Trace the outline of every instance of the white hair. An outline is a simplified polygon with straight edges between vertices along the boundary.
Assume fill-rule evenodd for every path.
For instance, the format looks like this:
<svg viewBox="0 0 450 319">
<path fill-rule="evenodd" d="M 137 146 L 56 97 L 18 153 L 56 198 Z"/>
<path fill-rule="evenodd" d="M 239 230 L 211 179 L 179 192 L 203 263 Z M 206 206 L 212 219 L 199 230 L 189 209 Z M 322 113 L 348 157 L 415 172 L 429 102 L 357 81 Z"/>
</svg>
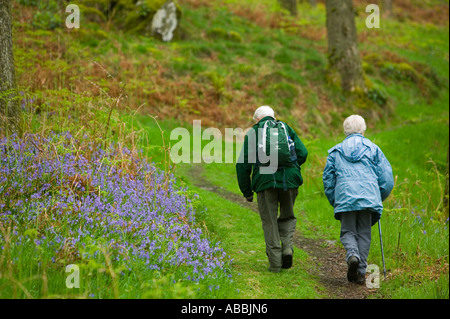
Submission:
<svg viewBox="0 0 450 319">
<path fill-rule="evenodd" d="M 351 115 L 344 121 L 343 126 L 345 135 L 347 136 L 355 133 L 364 134 L 367 128 L 366 125 L 364 118 L 358 115 Z"/>
<path fill-rule="evenodd" d="M 270 106 L 260 106 L 255 112 L 253 118 L 254 121 L 258 121 L 267 116 L 269 116 L 273 118 L 275 118 L 274 111 Z"/>
</svg>

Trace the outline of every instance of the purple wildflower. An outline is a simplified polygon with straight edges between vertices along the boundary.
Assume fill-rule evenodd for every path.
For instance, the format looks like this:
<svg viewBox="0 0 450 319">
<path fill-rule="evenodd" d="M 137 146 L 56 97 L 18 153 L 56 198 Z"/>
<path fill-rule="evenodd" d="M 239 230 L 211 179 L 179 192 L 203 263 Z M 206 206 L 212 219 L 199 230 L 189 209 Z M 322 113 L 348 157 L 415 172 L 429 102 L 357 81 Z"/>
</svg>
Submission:
<svg viewBox="0 0 450 319">
<path fill-rule="evenodd" d="M 33 225 L 37 225 L 36 245 L 54 252 L 50 259 L 55 263 L 61 254 L 73 250 L 85 258 L 96 258 L 98 251 L 80 254 L 88 242 L 101 243 L 110 248 L 111 259 L 121 262 L 143 262 L 150 269 L 160 270 L 169 267 L 185 267 L 191 271 L 185 278 L 196 281 L 219 272 L 226 272 L 231 260 L 220 246 L 211 243 L 196 224 L 193 206 L 184 189 L 177 187 L 175 176 L 169 176 L 158 170 L 155 166 L 133 156 L 131 151 L 118 144 L 112 144 L 105 148 L 84 138 L 78 142 L 69 133 L 63 133 L 45 138 L 38 135 L 27 135 L 22 139 L 12 136 L 0 140 L 0 221 L 12 221 L 18 228 L 16 239 L 20 244 L 25 237 L 24 232 Z M 124 157 L 128 161 L 117 160 Z"/>
</svg>

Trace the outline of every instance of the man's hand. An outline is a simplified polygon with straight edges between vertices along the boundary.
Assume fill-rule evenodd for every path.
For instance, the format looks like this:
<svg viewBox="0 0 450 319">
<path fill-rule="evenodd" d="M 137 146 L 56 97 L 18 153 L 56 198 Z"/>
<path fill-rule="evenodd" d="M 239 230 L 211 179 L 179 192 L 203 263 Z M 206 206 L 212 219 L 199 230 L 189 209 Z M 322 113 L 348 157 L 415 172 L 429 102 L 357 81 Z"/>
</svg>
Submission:
<svg viewBox="0 0 450 319">
<path fill-rule="evenodd" d="M 253 202 L 253 193 L 251 196 L 247 197 L 246 198 L 247 201 L 249 202 Z"/>
</svg>

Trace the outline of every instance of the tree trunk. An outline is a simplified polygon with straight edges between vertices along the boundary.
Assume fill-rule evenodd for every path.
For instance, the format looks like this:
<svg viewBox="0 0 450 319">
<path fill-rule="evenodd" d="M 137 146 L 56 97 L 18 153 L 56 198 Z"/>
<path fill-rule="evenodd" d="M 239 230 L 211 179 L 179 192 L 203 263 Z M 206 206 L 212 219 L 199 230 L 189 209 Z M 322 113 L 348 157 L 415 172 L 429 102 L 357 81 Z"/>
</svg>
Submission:
<svg viewBox="0 0 450 319">
<path fill-rule="evenodd" d="M 14 61 L 13 57 L 12 34 L 11 0 L 0 0 L 0 123 L 1 133 L 7 133 L 2 129 L 6 128 L 7 131 L 19 133 L 20 129 L 20 109 L 16 85 Z"/>
<path fill-rule="evenodd" d="M 278 0 L 282 7 L 288 10 L 293 16 L 297 16 L 297 0 Z"/>
<path fill-rule="evenodd" d="M 384 0 L 384 11 L 385 11 L 387 16 L 389 17 L 392 16 L 393 12 L 393 0 Z"/>
<path fill-rule="evenodd" d="M 351 92 L 357 90 L 361 90 L 366 92 L 364 77 L 358 49 L 355 16 L 352 0 L 326 0 L 327 22 L 328 44 L 328 51 L 329 67 L 331 72 L 338 72 L 340 76 L 341 86 L 344 91 Z"/>
</svg>

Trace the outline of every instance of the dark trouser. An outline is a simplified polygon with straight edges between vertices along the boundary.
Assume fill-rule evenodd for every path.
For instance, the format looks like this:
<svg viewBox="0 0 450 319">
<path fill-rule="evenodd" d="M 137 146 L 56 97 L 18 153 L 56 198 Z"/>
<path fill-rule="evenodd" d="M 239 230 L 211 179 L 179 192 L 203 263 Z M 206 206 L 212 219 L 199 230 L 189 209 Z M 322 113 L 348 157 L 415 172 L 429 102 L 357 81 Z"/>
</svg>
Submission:
<svg viewBox="0 0 450 319">
<path fill-rule="evenodd" d="M 372 213 L 369 211 L 353 211 L 351 212 L 344 212 L 340 213 L 341 227 L 340 238 L 341 242 L 346 250 L 346 261 L 352 256 L 356 256 L 359 260 L 358 273 L 365 274 L 367 266 L 367 258 L 369 254 L 371 239 Z"/>
<path fill-rule="evenodd" d="M 295 230 L 297 220 L 294 215 L 293 207 L 298 193 L 298 189 L 289 189 L 285 191 L 282 189 L 276 189 L 270 188 L 258 193 L 257 194 L 258 208 L 260 213 L 266 246 L 266 252 L 269 260 L 270 270 L 279 270 L 282 265 L 282 255 L 289 255 L 293 254 L 293 237 Z M 280 214 L 278 218 L 278 204 L 280 207 Z"/>
</svg>

